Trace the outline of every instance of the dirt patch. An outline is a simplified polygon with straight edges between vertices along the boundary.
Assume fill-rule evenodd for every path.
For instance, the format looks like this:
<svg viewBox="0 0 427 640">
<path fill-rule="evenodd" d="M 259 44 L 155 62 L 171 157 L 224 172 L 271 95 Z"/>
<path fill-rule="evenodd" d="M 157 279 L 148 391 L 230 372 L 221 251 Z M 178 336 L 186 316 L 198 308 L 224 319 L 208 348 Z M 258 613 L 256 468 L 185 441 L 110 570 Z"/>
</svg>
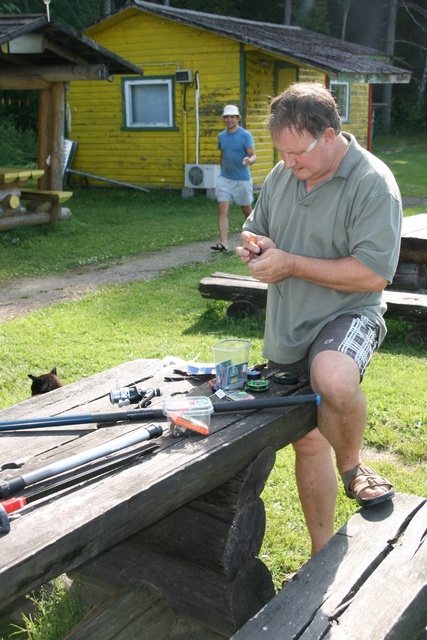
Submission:
<svg viewBox="0 0 427 640">
<path fill-rule="evenodd" d="M 84 296 L 107 284 L 132 282 L 148 280 L 170 268 L 182 266 L 196 262 L 203 263 L 220 263 L 222 255 L 210 250 L 210 242 L 202 242 L 165 249 L 140 256 L 70 270 L 65 273 L 35 278 L 22 278 L 11 281 L 0 283 L 0 322 L 11 319 L 56 303 L 75 300 Z M 240 234 L 230 235 L 230 247 L 237 246 L 240 238 Z"/>
<path fill-rule="evenodd" d="M 405 196 L 406 197 L 402 197 L 403 206 L 404 208 L 408 207 L 412 207 L 424 205 L 427 207 L 427 198 L 421 198 L 417 197 Z"/>
</svg>

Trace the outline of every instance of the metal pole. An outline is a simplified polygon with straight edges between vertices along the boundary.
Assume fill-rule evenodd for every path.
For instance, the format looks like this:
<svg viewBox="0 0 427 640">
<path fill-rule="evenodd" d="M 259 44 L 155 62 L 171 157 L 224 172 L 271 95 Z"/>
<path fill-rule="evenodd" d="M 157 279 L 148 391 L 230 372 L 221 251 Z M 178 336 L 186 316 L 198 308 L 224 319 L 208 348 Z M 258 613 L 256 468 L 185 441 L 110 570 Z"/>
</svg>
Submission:
<svg viewBox="0 0 427 640">
<path fill-rule="evenodd" d="M 111 423 L 128 421 L 158 420 L 167 418 L 162 409 L 145 408 L 126 411 L 95 414 L 83 414 L 21 419 L 0 422 L 0 431 L 11 431 L 23 429 L 69 426 L 94 423 Z M 213 402 L 214 413 L 223 413 L 275 408 L 304 404 L 320 404 L 322 398 L 317 394 L 308 394 L 292 396 L 282 396 L 250 400 L 219 402 Z"/>
<path fill-rule="evenodd" d="M 97 180 L 102 181 L 121 186 L 131 188 L 145 192 L 149 192 L 149 189 L 141 187 L 128 183 L 112 179 L 110 179 L 93 174 L 81 172 L 76 170 L 67 169 L 66 172 L 85 177 L 89 177 Z"/>
</svg>

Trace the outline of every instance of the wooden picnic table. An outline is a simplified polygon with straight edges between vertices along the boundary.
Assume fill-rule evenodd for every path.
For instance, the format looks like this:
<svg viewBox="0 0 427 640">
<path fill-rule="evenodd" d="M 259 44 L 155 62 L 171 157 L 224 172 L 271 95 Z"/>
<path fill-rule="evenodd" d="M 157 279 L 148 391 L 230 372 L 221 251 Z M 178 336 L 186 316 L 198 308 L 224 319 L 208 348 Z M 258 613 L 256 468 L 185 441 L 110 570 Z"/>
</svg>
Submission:
<svg viewBox="0 0 427 640">
<path fill-rule="evenodd" d="M 170 433 L 165 420 L 88 423 L 0 432 L 0 482 L 29 473 L 152 424 L 162 424 L 166 429 L 160 438 L 131 447 L 138 453 L 155 444 L 156 449 L 121 468 L 27 504 L 11 522 L 10 532 L 0 536 L 0 600 L 3 612 L 28 591 L 66 572 L 81 583 L 92 585 L 101 596 L 102 605 L 67 638 L 140 638 L 147 629 L 156 640 L 171 638 L 178 623 L 194 630 L 187 637 L 228 638 L 275 595 L 270 572 L 257 556 L 264 536 L 265 512 L 260 495 L 273 465 L 276 451 L 309 431 L 315 423 L 316 404 L 305 404 L 276 409 L 212 413 L 210 435 L 186 434 L 178 438 Z M 1 422 L 20 419 L 72 415 L 96 416 L 100 412 L 127 412 L 136 405 L 120 408 L 110 403 L 110 392 L 118 387 L 160 388 L 164 395 L 153 398 L 152 407 L 162 407 L 165 399 L 182 394 L 210 396 L 210 385 L 186 378 L 166 383 L 160 360 L 137 359 L 38 397 L 33 397 L 0 412 Z M 311 393 L 306 380 L 291 388 L 271 382 L 269 391 L 256 397 Z"/>
<path fill-rule="evenodd" d="M 29 180 L 38 180 L 44 176 L 46 170 L 40 169 L 32 169 L 0 167 L 0 232 L 24 226 L 43 224 L 49 222 L 54 225 L 59 219 L 66 219 L 70 217 L 70 212 L 62 209 L 62 205 L 74 195 L 71 191 L 43 190 L 36 188 L 26 188 Z"/>
</svg>

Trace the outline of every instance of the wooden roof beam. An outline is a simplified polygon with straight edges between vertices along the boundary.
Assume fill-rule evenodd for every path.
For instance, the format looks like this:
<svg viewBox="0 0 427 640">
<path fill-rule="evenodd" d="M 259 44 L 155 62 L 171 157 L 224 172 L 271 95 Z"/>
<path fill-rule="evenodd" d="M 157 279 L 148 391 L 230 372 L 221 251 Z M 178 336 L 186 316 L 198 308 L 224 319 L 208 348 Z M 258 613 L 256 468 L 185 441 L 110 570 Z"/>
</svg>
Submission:
<svg viewBox="0 0 427 640">
<path fill-rule="evenodd" d="M 45 38 L 44 41 L 45 48 L 51 51 L 56 54 L 61 58 L 63 58 L 68 61 L 78 65 L 85 65 L 88 63 L 84 59 L 74 54 L 70 51 L 58 45 L 57 45 Z"/>
<path fill-rule="evenodd" d="M 108 71 L 106 65 L 101 64 L 89 65 L 59 65 L 50 67 L 38 67 L 14 68 L 13 70 L 0 68 L 0 89 L 13 89 L 17 90 L 38 89 L 48 89 L 52 82 L 67 82 L 83 80 L 105 80 L 112 81 L 113 77 Z"/>
</svg>

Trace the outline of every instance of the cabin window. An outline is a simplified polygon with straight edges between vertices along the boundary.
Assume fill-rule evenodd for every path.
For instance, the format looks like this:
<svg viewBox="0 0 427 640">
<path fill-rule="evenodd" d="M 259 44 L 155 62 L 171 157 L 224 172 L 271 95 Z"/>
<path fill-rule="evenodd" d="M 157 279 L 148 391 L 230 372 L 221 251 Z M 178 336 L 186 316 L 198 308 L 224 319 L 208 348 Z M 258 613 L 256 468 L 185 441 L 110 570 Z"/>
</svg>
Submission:
<svg viewBox="0 0 427 640">
<path fill-rule="evenodd" d="M 127 79 L 123 79 L 124 119 L 124 127 L 132 129 L 145 129 L 174 128 L 173 97 L 173 79 L 169 77 L 167 78 Z"/>
<path fill-rule="evenodd" d="M 349 122 L 349 105 L 350 85 L 348 82 L 344 82 L 330 81 L 330 88 L 335 98 L 338 105 L 342 123 L 343 122 Z"/>
</svg>

